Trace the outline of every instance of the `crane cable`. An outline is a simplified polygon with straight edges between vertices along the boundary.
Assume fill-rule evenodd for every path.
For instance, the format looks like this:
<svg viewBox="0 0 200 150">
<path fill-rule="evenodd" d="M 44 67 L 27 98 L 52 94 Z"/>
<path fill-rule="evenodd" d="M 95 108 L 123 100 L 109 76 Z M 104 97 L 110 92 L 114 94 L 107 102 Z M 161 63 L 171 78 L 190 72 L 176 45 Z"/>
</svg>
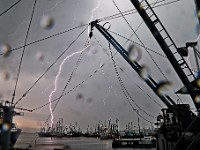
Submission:
<svg viewBox="0 0 200 150">
<path fill-rule="evenodd" d="M 32 85 L 31 86 L 22 96 L 15 104 L 16 106 L 27 94 L 38 82 L 38 80 L 39 82 L 41 78 L 49 71 L 51 67 L 55 65 L 56 63 L 66 52 L 79 38 L 83 33 L 87 30 L 88 26 L 79 34 L 78 35 L 68 46 L 54 61 L 46 70 Z"/>
<path fill-rule="evenodd" d="M 119 82 L 120 82 L 120 85 L 123 93 L 128 101 L 128 102 L 132 108 L 133 110 L 134 111 L 144 120 L 150 123 L 154 123 L 150 121 L 145 118 L 141 115 L 140 116 L 139 112 L 141 109 L 144 113 L 153 118 L 156 118 L 150 114 L 147 113 L 137 105 L 137 104 L 132 98 L 129 93 L 126 89 L 122 80 L 119 74 L 115 61 L 113 57 L 113 55 L 111 49 L 110 47 L 110 49 L 111 57 L 115 71 L 116 74 Z M 130 98 L 132 100 L 139 109 L 135 109 L 131 103 L 129 99 Z"/>
<path fill-rule="evenodd" d="M 12 97 L 11 104 L 15 101 L 14 100 L 15 96 L 18 83 L 20 71 L 21 71 L 21 67 L 23 59 L 23 57 L 25 52 L 25 48 L 24 46 L 22 53 L 19 66 L 17 74 L 16 81 Z M 31 17 L 27 31 L 24 43 L 24 45 L 26 45 L 28 38 L 29 33 L 32 21 L 35 9 L 37 0 L 35 0 L 34 3 L 31 15 Z"/>
<path fill-rule="evenodd" d="M 54 112 L 58 104 L 63 96 L 61 95 L 63 95 L 65 91 L 68 86 L 68 85 L 71 81 L 74 74 L 77 70 L 84 55 L 86 49 L 90 46 L 88 42 L 88 38 L 85 46 L 85 47 L 81 53 L 77 61 L 74 69 L 71 73 L 66 84 L 57 100 L 55 106 L 54 104 L 54 108 L 52 110 L 52 114 Z M 50 113 L 43 126 L 44 127 L 45 126 L 51 116 L 51 115 Z"/>
<path fill-rule="evenodd" d="M 130 24 L 122 13 L 118 6 L 117 5 L 114 0 L 112 0 L 113 2 L 113 3 L 120 13 L 125 21 L 128 25 L 132 31 L 133 31 L 137 38 L 143 46 L 148 54 L 155 65 L 161 74 L 162 74 L 166 81 L 168 81 L 167 77 L 165 75 L 162 71 L 158 64 L 157 64 L 155 60 L 146 48 L 146 47 L 142 41 L 139 37 L 138 35 L 134 30 Z M 182 101 L 176 92 L 176 95 L 179 99 L 181 101 L 182 103 Z M 173 91 L 175 92 L 174 88 Z"/>
<path fill-rule="evenodd" d="M 10 53 L 21 49 L 22 48 L 29 46 L 33 44 L 38 43 L 53 37 L 66 33 L 75 29 L 76 29 L 89 25 L 87 24 L 82 24 L 84 25 L 77 26 L 67 30 L 60 32 L 57 33 L 47 37 L 31 42 L 25 45 L 14 48 L 8 51 L 7 53 Z M 110 16 L 99 19 L 97 20 L 100 22 L 104 21 L 111 20 L 111 19 L 105 19 L 116 15 L 117 15 L 121 14 L 120 13 Z M 166 5 L 177 2 L 177 1 L 181 1 L 180 0 L 177 0 L 163 4 L 152 7 L 153 8 Z M 128 15 L 133 14 L 131 11 L 133 11 L 133 10 L 134 9 L 122 12 L 123 13 L 130 12 L 132 13 L 126 14 L 124 14 L 124 16 Z M 0 56 L 6 55 L 4 53 L 0 53 Z M 111 18 L 114 19 L 115 19 L 123 16 L 120 16 L 122 15 L 118 16 L 115 18 Z M 165 1 L 167 0 L 163 0 L 159 2 Z M 134 12 L 135 13 L 138 11 L 134 11 Z M 153 2 L 152 4 L 154 4 Z"/>
<path fill-rule="evenodd" d="M 10 10 L 20 2 L 23 0 L 19 0 L 16 2 L 4 11 L 0 14 L 0 17 Z"/>
<path fill-rule="evenodd" d="M 106 17 L 99 19 L 100 23 L 102 21 L 106 21 L 119 18 L 122 17 L 120 13 L 119 13 Z M 137 13 L 136 9 L 133 9 L 125 11 L 122 12 L 124 16 L 131 15 L 129 14 Z M 162 4 L 151 7 L 153 8 L 157 8 L 158 7 L 167 5 L 172 4 L 181 0 L 176 0 Z M 168 0 L 160 0 L 162 1 L 158 1 L 157 3 L 160 3 L 166 1 Z M 151 5 L 156 4 L 154 3 L 156 2 L 149 4 Z M 143 6 L 145 7 L 148 5 Z M 147 7 L 146 9 L 148 9 Z"/>
</svg>

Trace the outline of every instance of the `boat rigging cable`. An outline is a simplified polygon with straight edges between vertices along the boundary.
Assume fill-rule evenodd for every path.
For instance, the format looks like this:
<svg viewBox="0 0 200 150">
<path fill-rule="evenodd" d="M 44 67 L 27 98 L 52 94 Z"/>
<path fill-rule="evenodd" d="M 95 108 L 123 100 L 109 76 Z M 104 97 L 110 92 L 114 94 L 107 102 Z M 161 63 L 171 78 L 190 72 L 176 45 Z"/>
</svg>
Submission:
<svg viewBox="0 0 200 150">
<path fill-rule="evenodd" d="M 42 126 L 42 128 L 45 127 L 49 120 L 52 116 L 52 114 L 55 110 L 62 97 L 62 95 L 63 95 L 65 91 L 68 86 L 68 85 L 72 79 L 73 76 L 76 71 L 77 70 L 82 59 L 86 49 L 90 46 L 90 44 L 88 40 L 88 38 L 86 41 L 85 48 L 82 49 L 82 50 L 72 54 L 67 57 L 66 58 L 66 59 L 69 58 L 75 54 L 80 53 L 80 55 L 77 61 L 76 62 L 75 68 L 73 70 L 70 75 L 66 84 L 61 93 L 61 94 L 57 99 L 56 103 L 51 111 L 47 118 Z M 38 135 L 36 135 L 34 139 L 35 142 L 38 138 Z M 51 101 L 48 103 L 50 104 L 53 102 Z M 53 125 L 52 123 L 51 127 Z"/>
<path fill-rule="evenodd" d="M 120 13 L 119 13 L 106 17 L 99 19 L 99 22 L 104 21 L 106 21 L 122 17 Z M 133 9 L 125 11 L 122 12 L 124 15 L 125 16 L 135 13 L 137 13 L 136 9 Z M 181 0 L 175 0 L 173 1 L 164 3 L 164 4 L 157 5 L 151 8 L 154 8 L 167 5 L 172 4 Z M 158 1 L 157 3 L 160 3 L 166 1 L 168 0 L 160 0 L 162 1 Z M 154 3 L 156 2 L 149 4 L 151 5 L 156 4 Z M 146 7 L 146 5 L 143 6 Z"/>
<path fill-rule="evenodd" d="M 163 107 L 157 102 L 147 93 L 141 88 L 138 84 L 134 83 L 140 90 L 152 100 L 153 100 L 153 102 L 159 106 L 161 108 Z M 106 50 L 97 39 L 94 34 L 93 36 L 94 38 L 102 49 L 103 49 L 105 53 L 109 56 L 109 55 L 106 51 Z M 120 67 L 118 67 L 131 81 L 132 79 L 131 77 L 131 80 L 127 73 L 124 72 L 126 71 L 122 71 L 124 70 Z M 113 59 L 114 57 L 117 53 L 116 51 L 113 55 Z M 124 45 L 127 43 L 125 42 L 123 45 Z"/>
<path fill-rule="evenodd" d="M 150 123 L 154 123 L 148 120 L 143 117 L 141 117 L 141 115 L 137 112 L 141 110 L 143 112 L 150 117 L 155 118 L 154 116 L 148 113 L 139 106 L 131 96 L 127 89 L 126 88 L 119 74 L 116 63 L 113 57 L 113 55 L 111 49 L 112 48 L 108 48 L 110 49 L 111 57 L 111 59 L 113 63 L 114 69 L 116 74 L 121 87 L 122 91 L 129 103 L 133 110 L 142 118 L 146 121 Z M 137 109 L 135 109 L 131 103 L 129 99 L 130 98 L 133 103 L 139 108 Z"/>
<path fill-rule="evenodd" d="M 39 80 L 40 82 L 40 80 L 50 69 L 54 64 L 55 66 L 55 64 L 66 52 L 79 38 L 84 32 L 86 29 L 87 31 L 88 26 L 74 39 L 62 53 L 57 57 L 54 61 L 46 70 L 33 84 L 22 96 L 14 105 L 17 105 L 26 95 L 36 84 Z"/>
<path fill-rule="evenodd" d="M 97 70 L 96 70 L 92 73 L 94 74 L 91 74 L 84 80 L 80 83 L 75 86 L 67 92 L 62 95 L 62 97 L 65 96 L 70 93 L 77 88 L 87 81 L 89 79 L 95 75 L 97 73 L 99 73 L 97 72 L 101 69 Z M 44 104 L 41 106 L 35 108 L 30 111 L 35 111 L 40 109 L 48 105 L 50 102 L 47 102 L 49 103 Z M 57 98 L 51 101 L 51 102 L 55 102 L 60 98 Z M 105 65 L 104 64 L 99 67 L 101 68 Z"/>
<path fill-rule="evenodd" d="M 147 49 L 147 50 L 152 52 L 164 58 L 167 58 L 165 55 L 161 54 L 150 48 L 146 47 L 143 46 L 143 45 L 136 42 L 130 39 L 125 37 L 122 35 L 120 35 L 120 34 L 110 30 L 106 30 L 109 31 L 111 33 L 112 33 L 122 38 L 127 40 L 125 43 L 128 41 L 134 44 Z M 133 35 L 133 34 L 132 33 L 132 35 Z"/>
<path fill-rule="evenodd" d="M 166 77 L 159 66 L 158 65 L 152 56 L 148 51 L 146 48 L 146 47 L 138 35 L 132 27 L 128 21 L 122 13 L 118 6 L 117 5 L 114 0 L 112 0 L 113 3 L 120 13 L 125 21 L 128 25 L 129 27 L 133 32 L 137 38 L 143 46 L 148 54 L 149 54 L 150 57 L 158 69 L 165 79 L 168 79 Z"/>
<path fill-rule="evenodd" d="M 50 38 L 56 36 L 70 31 L 81 27 L 86 26 L 86 24 L 84 25 L 78 26 L 68 30 L 61 32 L 58 33 L 45 38 L 32 42 L 25 45 L 11 50 L 12 51 L 23 48 L 24 47 L 28 46 L 35 43 L 40 42 L 42 41 Z M 36 83 L 32 86 L 31 87 L 28 91 L 23 94 L 23 96 L 17 101 L 21 101 L 22 98 L 26 96 L 26 95 L 30 90 Z M 167 4 L 163 4 L 161 5 L 165 5 Z M 39 81 L 38 79 L 37 83 Z M 18 102 L 15 104 L 16 105 Z M 176 2 L 175 0 L 174 2 Z M 66 96 L 66 93 L 65 94 Z"/>
<path fill-rule="evenodd" d="M 135 33 L 133 33 L 132 33 L 125 43 L 129 43 L 127 42 L 135 35 L 136 32 L 137 34 L 137 32 L 144 22 L 145 21 L 142 21 L 135 30 L 135 32 Z M 157 1 L 153 4 L 152 8 L 153 7 L 158 3 L 158 0 L 155 0 Z M 150 13 L 149 11 L 148 14 Z"/>
<path fill-rule="evenodd" d="M 197 109 L 200 108 L 200 104 L 198 104 L 195 100 L 196 95 L 197 97 L 197 93 L 192 86 L 190 82 L 195 79 L 195 77 L 184 58 L 178 53 L 177 48 L 177 47 L 167 31 L 161 22 L 158 17 L 153 10 L 147 0 L 141 1 L 148 5 L 148 6 L 152 13 L 153 14 L 149 16 L 143 8 L 141 10 L 141 4 L 139 1 L 135 0 L 136 1 L 131 0 L 132 3 L 138 11 L 140 15 L 143 19 L 148 27 L 152 33 L 154 37 L 162 49 L 163 51 L 167 56 L 171 64 L 175 70 L 183 84 L 187 87 L 188 92 L 189 92 L 192 99 Z M 161 34 L 161 32 L 166 34 L 166 37 Z M 157 29 L 159 25 L 161 29 Z M 156 19 L 154 20 L 152 22 L 152 19 Z M 169 42 L 166 41 L 169 40 Z M 157 28 L 156 26 L 157 24 Z M 156 32 L 156 36 L 155 34 Z"/>
<path fill-rule="evenodd" d="M 11 104 L 13 104 L 16 92 L 18 82 L 19 78 L 20 70 L 21 72 L 21 67 L 25 51 L 25 47 L 24 46 L 22 53 L 19 66 L 17 74 L 16 81 L 12 97 Z M 34 3 L 31 15 L 31 17 L 27 31 L 24 43 L 24 45 L 26 45 L 28 38 L 29 33 L 32 21 L 35 10 L 37 0 L 35 0 Z"/>
<path fill-rule="evenodd" d="M 113 56 L 110 45 L 109 47 L 111 55 L 111 60 L 112 60 L 115 71 L 116 74 L 121 87 L 122 91 L 127 99 L 130 105 L 129 97 L 133 103 L 138 107 L 138 110 L 140 110 L 150 117 L 155 118 L 152 114 L 148 113 L 138 105 L 134 99 L 133 99 L 128 91 L 125 86 L 122 80 L 122 78 L 121 78 L 117 68 L 116 61 L 115 63 L 114 56 L 116 54 L 118 53 L 116 51 L 115 53 Z M 97 41 L 102 49 L 104 49 L 100 43 L 95 37 L 94 35 L 94 37 Z M 119 69 L 121 68 L 119 67 L 118 67 Z M 131 107 L 133 107 L 132 104 Z M 137 84 L 136 85 L 139 87 Z"/>
<path fill-rule="evenodd" d="M 52 67 L 50 66 L 51 67 L 47 69 L 47 70 L 42 76 L 38 78 L 38 80 L 26 91 L 22 96 L 15 104 L 15 105 L 25 97 L 26 95 L 34 86 L 44 75 L 45 74 L 46 74 L 47 71 Z M 65 31 L 63 32 L 61 32 L 57 34 L 55 34 L 46 38 L 39 40 L 36 41 L 39 42 L 43 40 L 47 40 L 46 39 L 54 36 L 59 35 L 63 33 L 65 33 Z M 35 43 L 37 42 L 33 42 L 31 43 Z M 71 28 L 73 29 L 77 28 L 75 27 L 76 28 Z M 22 46 L 25 47 L 27 46 Z M 154 4 L 155 4 L 155 3 L 154 2 Z M 123 15 L 122 14 L 122 16 L 123 16 Z M 85 25 L 84 24 L 84 26 L 85 26 Z M 144 46 L 144 45 L 143 44 L 143 46 Z"/>
<path fill-rule="evenodd" d="M 85 24 L 83 25 L 77 26 L 66 30 L 61 32 L 59 32 L 50 36 L 44 38 L 34 41 L 22 46 L 15 48 L 12 49 L 8 51 L 8 53 L 15 52 L 13 51 L 19 50 L 23 48 L 31 45 L 34 44 L 41 42 L 50 38 L 55 37 L 59 35 L 61 35 L 65 33 L 67 33 L 76 29 L 78 29 L 86 26 L 89 24 Z M 2 52 L 0 55 L 4 55 Z"/>
<path fill-rule="evenodd" d="M 167 78 L 159 66 L 156 62 L 152 55 L 151 54 L 147 49 L 146 47 L 136 32 L 132 27 L 128 21 L 122 13 L 121 11 L 115 2 L 115 0 L 112 0 L 113 3 L 120 13 L 125 21 L 128 25 L 131 30 L 132 30 L 134 34 L 140 42 L 145 49 L 148 54 L 157 68 L 163 76 L 165 79 L 165 80 L 169 82 Z M 176 94 L 178 93 L 175 93 L 178 98 L 180 99 L 180 97 Z M 174 92 L 175 92 L 175 91 L 173 88 Z"/>
<path fill-rule="evenodd" d="M 46 37 L 45 38 L 34 41 L 22 46 L 14 48 L 8 51 L 8 53 L 10 53 L 21 49 L 22 48 L 29 46 L 36 43 L 41 42 L 50 38 L 66 33 L 75 29 L 77 29 L 88 25 L 89 24 L 85 24 L 83 25 L 77 26 L 73 28 L 57 33 L 50 36 Z M 158 6 L 156 6 L 153 8 L 163 6 L 174 3 L 179 1 L 181 0 L 177 0 L 173 1 L 169 3 L 165 3 Z M 106 17 L 99 19 L 99 22 L 110 20 L 112 20 L 107 17 Z M 123 17 L 118 13 L 119 14 L 116 14 L 108 17 L 116 16 L 114 15 L 119 15 L 121 16 L 117 16 L 117 19 L 118 18 Z M 5 53 L 0 53 L 0 56 L 3 56 L 4 54 Z M 124 11 L 126 12 L 130 12 L 134 10 L 128 10 L 130 11 Z M 132 13 L 128 14 L 124 14 L 124 16 L 132 14 Z M 162 2 L 165 1 L 167 0 L 162 0 Z M 137 11 L 134 11 L 135 14 Z M 112 18 L 112 19 L 116 19 L 116 18 Z M 152 4 L 154 4 L 153 2 Z M 122 13 L 124 13 L 123 11 Z"/>
<path fill-rule="evenodd" d="M 57 100 L 55 105 L 54 106 L 52 110 L 52 114 L 54 112 L 57 106 L 61 99 L 63 94 L 64 94 L 65 91 L 68 86 L 68 85 L 72 79 L 72 78 L 74 74 L 78 68 L 81 61 L 84 55 L 85 51 L 90 45 L 88 41 L 88 38 L 86 41 L 85 48 L 82 49 L 84 50 L 79 51 L 80 55 L 77 61 L 76 62 L 75 68 L 73 70 L 70 75 L 66 84 Z M 43 123 L 43 128 L 47 123 L 48 121 L 51 116 L 51 113 L 47 118 L 44 124 Z"/>
<path fill-rule="evenodd" d="M 4 11 L 0 14 L 0 17 L 3 15 L 15 6 L 20 2 L 23 0 L 19 0 L 16 2 Z"/>
<path fill-rule="evenodd" d="M 96 70 L 92 73 L 94 74 L 89 75 L 89 77 L 84 80 L 73 88 L 66 93 L 62 94 L 61 97 L 62 97 L 70 93 L 75 89 L 77 88 L 84 83 L 90 78 L 94 76 L 92 75 L 94 75 L 100 70 Z M 23 110 L 27 110 L 31 112 L 34 111 L 38 110 L 48 105 L 50 102 L 48 102 L 49 103 L 44 104 L 33 109 L 25 109 Z M 141 90 L 152 100 L 159 106 L 162 107 L 159 103 L 154 100 L 150 95 L 144 92 L 144 90 L 143 90 L 139 87 L 140 86 L 136 84 L 139 89 Z M 94 38 L 102 49 L 103 49 L 107 56 L 108 55 L 109 56 L 108 52 L 107 54 L 105 47 L 104 49 L 103 47 L 100 43 L 96 38 L 97 37 L 93 36 Z M 59 98 L 57 98 L 51 101 L 51 102 L 55 102 L 58 101 Z M 105 63 L 101 65 L 99 69 L 103 68 L 103 65 L 104 67 L 106 63 Z M 117 53 L 116 51 L 115 54 L 114 53 L 113 58 Z M 109 61 L 111 59 L 110 57 Z"/>
<path fill-rule="evenodd" d="M 110 30 L 108 30 L 109 32 L 114 34 L 118 36 L 127 40 L 128 41 L 133 42 L 131 43 L 141 46 L 142 47 L 144 46 L 140 44 L 125 37 L 121 35 L 120 34 Z M 155 53 L 156 54 L 157 54 L 162 57 L 167 58 L 166 56 L 159 53 L 147 47 L 143 47 L 150 51 Z M 175 94 L 178 98 L 178 101 L 179 99 L 181 103 L 183 103 L 182 99 L 181 99 L 177 93 L 176 93 L 174 89 L 173 90 Z M 168 81 L 167 78 L 166 80 Z"/>
</svg>

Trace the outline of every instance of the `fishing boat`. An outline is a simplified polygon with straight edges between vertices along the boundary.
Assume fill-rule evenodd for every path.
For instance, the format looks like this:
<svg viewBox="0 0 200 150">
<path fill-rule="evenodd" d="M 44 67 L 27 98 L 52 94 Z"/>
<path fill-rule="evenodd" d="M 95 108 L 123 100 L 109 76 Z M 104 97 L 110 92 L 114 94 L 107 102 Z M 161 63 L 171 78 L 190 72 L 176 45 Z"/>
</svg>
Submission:
<svg viewBox="0 0 200 150">
<path fill-rule="evenodd" d="M 112 148 L 121 148 L 125 147 L 130 148 L 155 148 L 156 146 L 156 141 L 155 137 L 149 136 L 145 136 L 142 138 L 136 138 L 132 139 L 128 138 L 129 139 L 124 138 L 120 139 L 114 139 L 112 143 Z"/>
<path fill-rule="evenodd" d="M 20 135 L 22 130 L 20 128 L 16 127 L 16 124 L 14 123 L 12 123 L 10 131 L 10 147 L 14 147 L 15 143 L 16 143 L 18 138 Z M 0 134 L 0 145 L 2 144 L 1 142 L 4 137 L 2 135 L 2 131 L 4 131 L 8 130 L 9 127 L 8 124 L 3 124 L 3 101 L 1 101 L 0 104 L 0 129 L 1 127 Z"/>
<path fill-rule="evenodd" d="M 59 119 L 58 123 L 57 121 L 55 126 L 53 123 L 51 127 L 48 123 L 46 126 L 47 127 L 42 127 L 40 131 L 40 132 L 37 133 L 39 137 L 61 137 L 59 138 L 64 137 L 80 137 L 82 134 L 80 127 L 78 129 L 78 125 L 76 121 L 75 125 L 76 126 L 74 126 L 70 124 L 69 127 L 65 126 L 64 126 L 63 122 L 63 118 L 59 118 Z"/>
<path fill-rule="evenodd" d="M 149 74 L 145 78 L 141 76 L 141 72 L 145 69 L 136 61 L 131 61 L 129 58 L 129 54 L 115 39 L 109 32 L 109 31 L 99 24 L 99 20 L 96 20 L 90 23 L 91 27 L 90 38 L 92 37 L 94 28 L 96 28 L 119 53 L 129 64 L 138 74 L 149 87 L 159 98 L 167 107 L 162 109 L 162 115 L 156 120 L 161 119 L 160 124 L 157 124 L 158 128 L 156 136 L 156 146 L 157 150 L 199 150 L 200 144 L 200 120 L 199 115 L 200 111 L 199 94 L 199 80 L 200 76 L 195 76 L 188 64 L 187 60 L 183 58 L 188 55 L 187 48 L 189 47 L 198 50 L 197 41 L 191 42 L 186 42 L 186 47 L 178 48 L 161 21 L 147 0 L 130 0 L 133 5 L 151 32 L 153 36 L 171 64 L 179 78 L 183 84 L 187 94 L 190 96 L 197 110 L 197 114 L 191 111 L 189 104 L 180 104 L 175 102 L 171 97 L 166 94 L 163 95 L 158 92 L 158 90 L 163 83 L 156 82 Z M 197 7 L 197 14 L 200 20 L 199 12 L 200 8 L 200 0 L 194 0 Z M 198 86 L 194 87 L 194 81 Z M 197 56 L 194 58 L 199 59 Z"/>
</svg>

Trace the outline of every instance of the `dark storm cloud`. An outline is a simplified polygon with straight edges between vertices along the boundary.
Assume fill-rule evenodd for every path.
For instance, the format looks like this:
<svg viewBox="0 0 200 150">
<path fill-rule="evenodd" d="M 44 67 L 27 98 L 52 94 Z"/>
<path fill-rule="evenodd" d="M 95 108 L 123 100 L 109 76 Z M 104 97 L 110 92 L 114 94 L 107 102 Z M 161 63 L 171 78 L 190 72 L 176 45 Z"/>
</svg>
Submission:
<svg viewBox="0 0 200 150">
<path fill-rule="evenodd" d="M 95 124 L 98 120 L 105 120 L 118 117 L 121 121 L 122 127 L 125 122 L 132 120 L 135 121 L 137 117 L 128 103 L 122 91 L 113 67 L 112 61 L 110 59 L 94 39 L 92 39 L 92 46 L 86 51 L 76 72 L 68 86 L 66 92 L 87 78 L 106 61 L 105 67 L 97 73 L 81 86 L 66 96 L 62 98 L 55 112 L 55 118 L 63 117 L 66 123 L 79 121 L 84 128 L 89 124 Z M 37 3 L 28 39 L 28 43 L 51 35 L 79 25 L 87 23 L 90 20 L 92 9 L 97 6 L 98 1 L 88 0 L 38 0 Z M 26 48 L 25 55 L 22 65 L 17 92 L 16 100 L 27 90 L 58 56 L 83 29 L 81 28 L 27 47 Z M 175 41 L 180 46 L 184 45 L 186 41 L 196 39 L 196 34 L 195 27 L 196 25 L 194 12 L 195 8 L 193 2 L 187 0 L 183 0 L 174 4 L 157 8 L 155 10 L 158 15 Z M 0 43 L 9 43 L 13 49 L 23 45 L 33 5 L 33 0 L 22 0 L 19 4 L 4 15 L 0 17 Z M 19 105 L 28 108 L 34 108 L 48 102 L 48 98 L 49 94 L 53 88 L 53 83 L 62 59 L 68 55 L 81 50 L 87 38 L 87 30 L 82 36 L 51 69 L 40 82 L 36 85 Z M 119 73 L 131 95 L 141 107 L 156 116 L 160 112 L 160 108 L 149 99 L 143 92 L 139 90 L 135 83 L 139 85 L 159 103 L 164 106 L 151 90 L 144 84 L 141 79 L 118 54 L 115 58 L 117 66 L 123 67 L 125 71 Z M 4 99 L 10 99 L 12 94 L 17 70 L 22 50 L 17 50 L 6 58 L 0 57 L 0 74 L 6 71 L 11 72 L 11 78 L 7 81 L 0 79 L 0 94 L 2 94 Z M 65 62 L 58 84 L 58 91 L 54 94 L 53 98 L 57 98 L 60 94 L 76 64 L 79 54 Z M 151 53 L 153 57 L 157 61 L 163 72 L 167 72 L 170 68 L 172 70 L 168 75 L 168 79 L 173 83 L 172 85 L 176 90 L 183 85 L 178 79 L 167 59 L 159 56 L 157 54 Z M 138 35 L 147 46 L 156 51 L 162 54 L 164 54 L 154 40 L 147 27 L 143 24 L 138 31 Z M 119 12 L 113 4 L 111 0 L 102 0 L 101 6 L 96 12 L 95 19 L 102 18 Z M 153 77 L 158 81 L 164 79 L 153 62 L 143 48 L 141 48 L 142 53 L 142 57 L 139 63 L 148 66 Z M 127 37 L 133 33 L 122 18 L 109 20 L 111 24 L 111 30 L 115 31 Z M 48 106 L 41 110 L 38 110 L 37 114 L 42 114 L 42 116 L 38 115 L 34 117 L 36 127 L 49 115 Z M 134 29 L 143 21 L 137 13 L 126 17 Z M 129 0 L 115 0 L 122 11 L 134 8 Z M 43 16 L 47 16 L 51 18 L 54 23 L 51 28 L 44 28 L 41 24 L 41 20 Z M 94 34 L 109 54 L 108 43 L 95 28 Z M 16 1 L 1 0 L 0 5 L 0 11 L 3 11 Z M 76 98 L 80 92 L 83 96 L 83 101 L 77 101 Z M 25 121 L 29 122 L 28 118 L 35 115 L 33 114 L 26 114 Z M 120 38 L 115 36 L 118 41 L 123 44 L 126 40 Z M 134 36 L 132 39 L 139 43 L 138 39 Z M 131 114 L 132 118 L 126 118 L 127 114 Z M 20 122 L 24 118 L 16 118 Z M 174 100 L 178 99 L 172 93 Z M 127 44 L 123 47 L 127 48 L 130 44 Z M 187 96 L 185 100 L 191 101 Z M 191 63 L 192 67 L 194 67 L 194 63 Z M 116 50 L 112 49 L 113 53 Z M 149 119 L 148 116 L 144 116 Z"/>
</svg>

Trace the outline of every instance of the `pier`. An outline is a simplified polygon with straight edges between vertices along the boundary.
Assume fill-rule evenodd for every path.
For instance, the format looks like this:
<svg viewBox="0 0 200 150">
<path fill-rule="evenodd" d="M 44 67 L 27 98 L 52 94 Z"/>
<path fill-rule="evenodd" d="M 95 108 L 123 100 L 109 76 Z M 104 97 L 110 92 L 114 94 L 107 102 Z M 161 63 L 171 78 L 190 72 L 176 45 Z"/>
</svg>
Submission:
<svg viewBox="0 0 200 150">
<path fill-rule="evenodd" d="M 124 147 L 129 148 L 152 148 L 156 147 L 156 140 L 154 139 L 140 139 L 142 140 L 138 139 L 114 139 L 112 143 L 112 148 L 126 148 Z"/>
</svg>

